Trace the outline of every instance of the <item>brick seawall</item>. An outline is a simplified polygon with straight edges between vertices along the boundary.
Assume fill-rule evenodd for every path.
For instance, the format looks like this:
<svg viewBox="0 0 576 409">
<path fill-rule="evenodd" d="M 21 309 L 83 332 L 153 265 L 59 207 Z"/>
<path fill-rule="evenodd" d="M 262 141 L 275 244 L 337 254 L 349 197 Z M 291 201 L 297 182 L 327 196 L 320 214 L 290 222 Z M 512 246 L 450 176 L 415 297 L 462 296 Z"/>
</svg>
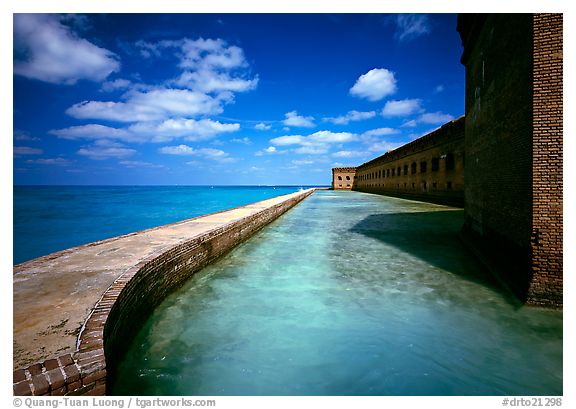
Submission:
<svg viewBox="0 0 576 409">
<path fill-rule="evenodd" d="M 89 244 L 49 255 L 15 266 L 13 279 L 14 307 L 14 358 L 13 391 L 15 395 L 104 395 L 114 373 L 115 366 L 127 350 L 134 336 L 156 306 L 171 292 L 178 288 L 197 271 L 220 257 L 311 194 L 314 188 L 233 209 Z"/>
</svg>

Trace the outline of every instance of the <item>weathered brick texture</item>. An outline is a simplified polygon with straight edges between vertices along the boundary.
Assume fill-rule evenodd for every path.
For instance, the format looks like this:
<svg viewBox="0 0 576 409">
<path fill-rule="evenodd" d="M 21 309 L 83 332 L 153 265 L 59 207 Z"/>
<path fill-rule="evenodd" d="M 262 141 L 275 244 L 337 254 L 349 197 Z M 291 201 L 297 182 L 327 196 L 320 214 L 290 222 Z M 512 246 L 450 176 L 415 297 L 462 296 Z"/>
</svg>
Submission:
<svg viewBox="0 0 576 409">
<path fill-rule="evenodd" d="M 503 283 L 523 301 L 535 305 L 562 306 L 562 16 L 555 14 L 509 14 L 459 15 L 458 27 L 464 46 L 462 61 L 466 68 L 466 104 L 465 147 L 466 151 L 465 190 L 465 224 L 463 228 L 463 237 Z"/>
<path fill-rule="evenodd" d="M 535 14 L 533 21 L 534 39 L 533 43 L 534 61 L 533 75 L 534 93 L 532 102 L 533 112 L 533 159 L 532 168 L 533 176 L 532 197 L 533 201 L 531 246 L 532 254 L 532 278 L 528 292 L 528 302 L 533 304 L 554 305 L 562 305 L 563 283 L 562 237 L 563 227 L 562 205 L 563 199 L 562 165 L 563 159 L 563 19 L 561 14 Z"/>
</svg>

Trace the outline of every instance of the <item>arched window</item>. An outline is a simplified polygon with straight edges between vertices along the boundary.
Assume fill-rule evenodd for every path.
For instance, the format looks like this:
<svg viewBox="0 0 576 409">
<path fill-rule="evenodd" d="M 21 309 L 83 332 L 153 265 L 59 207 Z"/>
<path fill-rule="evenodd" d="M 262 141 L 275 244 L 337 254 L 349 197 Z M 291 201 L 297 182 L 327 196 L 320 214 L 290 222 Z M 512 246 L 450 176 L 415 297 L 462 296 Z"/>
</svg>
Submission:
<svg viewBox="0 0 576 409">
<path fill-rule="evenodd" d="M 340 180 L 341 182 L 342 178 L 341 176 L 340 176 L 338 176 L 338 180 Z"/>
<path fill-rule="evenodd" d="M 416 162 L 413 162 L 411 165 L 411 174 L 416 174 L 417 170 L 417 166 Z"/>
<path fill-rule="evenodd" d="M 350 180 L 350 176 L 346 176 L 346 180 Z"/>
</svg>

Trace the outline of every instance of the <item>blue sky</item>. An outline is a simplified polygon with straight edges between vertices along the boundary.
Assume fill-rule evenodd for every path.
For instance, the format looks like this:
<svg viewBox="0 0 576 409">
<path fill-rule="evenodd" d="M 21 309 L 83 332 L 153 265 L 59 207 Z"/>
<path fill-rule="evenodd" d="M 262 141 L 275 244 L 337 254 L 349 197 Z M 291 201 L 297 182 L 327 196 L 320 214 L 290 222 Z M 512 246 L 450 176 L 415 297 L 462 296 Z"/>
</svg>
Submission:
<svg viewBox="0 0 576 409">
<path fill-rule="evenodd" d="M 14 14 L 14 102 L 13 163 L 15 184 L 212 184 L 231 185 L 330 184 L 331 167 L 360 164 L 427 133 L 464 112 L 464 69 L 459 61 L 462 50 L 454 14 L 134 14 L 42 15 Z"/>
</svg>

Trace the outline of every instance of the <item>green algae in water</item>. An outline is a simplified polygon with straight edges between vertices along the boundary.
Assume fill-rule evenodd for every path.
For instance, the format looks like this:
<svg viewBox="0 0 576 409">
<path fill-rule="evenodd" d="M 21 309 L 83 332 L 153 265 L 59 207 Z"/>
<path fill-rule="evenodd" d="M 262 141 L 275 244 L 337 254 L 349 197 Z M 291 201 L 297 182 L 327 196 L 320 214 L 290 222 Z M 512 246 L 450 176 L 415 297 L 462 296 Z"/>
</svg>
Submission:
<svg viewBox="0 0 576 409">
<path fill-rule="evenodd" d="M 159 306 L 141 329 L 124 361 L 119 366 L 111 393 L 129 395 L 562 395 L 562 312 L 520 307 L 496 286 L 456 238 L 464 216 L 461 209 L 359 193 L 319 191 L 213 265 L 205 268 Z"/>
</svg>

